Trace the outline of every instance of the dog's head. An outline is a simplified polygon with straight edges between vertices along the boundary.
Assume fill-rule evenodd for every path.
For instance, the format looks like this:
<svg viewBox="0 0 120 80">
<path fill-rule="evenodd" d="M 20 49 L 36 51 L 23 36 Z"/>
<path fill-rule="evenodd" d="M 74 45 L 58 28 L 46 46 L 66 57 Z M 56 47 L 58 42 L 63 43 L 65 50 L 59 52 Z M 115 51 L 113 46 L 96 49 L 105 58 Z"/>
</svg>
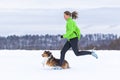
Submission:
<svg viewBox="0 0 120 80">
<path fill-rule="evenodd" d="M 44 51 L 42 55 L 42 57 L 47 58 L 48 58 L 53 54 L 49 51 Z"/>
</svg>

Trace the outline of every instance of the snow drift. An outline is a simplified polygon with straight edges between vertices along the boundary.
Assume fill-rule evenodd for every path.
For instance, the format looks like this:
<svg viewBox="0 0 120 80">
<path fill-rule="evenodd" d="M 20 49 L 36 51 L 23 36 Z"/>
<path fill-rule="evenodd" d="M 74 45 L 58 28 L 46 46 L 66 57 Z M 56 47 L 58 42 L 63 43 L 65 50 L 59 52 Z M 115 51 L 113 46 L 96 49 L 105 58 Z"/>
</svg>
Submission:
<svg viewBox="0 0 120 80">
<path fill-rule="evenodd" d="M 66 59 L 69 63 L 71 68 L 66 70 L 52 70 L 44 69 L 41 64 L 42 59 L 41 55 L 43 51 L 40 50 L 36 51 L 33 50 L 29 51 L 23 50 L 1 50 L 0 53 L 0 80 L 43 80 L 41 79 L 46 80 L 120 80 L 119 73 L 120 75 L 120 51 L 96 51 L 99 57 L 99 59 L 95 59 L 94 57 L 90 56 L 84 56 L 76 57 L 72 51 L 68 51 L 66 54 Z M 56 58 L 59 58 L 60 54 L 60 51 L 51 51 Z"/>
</svg>

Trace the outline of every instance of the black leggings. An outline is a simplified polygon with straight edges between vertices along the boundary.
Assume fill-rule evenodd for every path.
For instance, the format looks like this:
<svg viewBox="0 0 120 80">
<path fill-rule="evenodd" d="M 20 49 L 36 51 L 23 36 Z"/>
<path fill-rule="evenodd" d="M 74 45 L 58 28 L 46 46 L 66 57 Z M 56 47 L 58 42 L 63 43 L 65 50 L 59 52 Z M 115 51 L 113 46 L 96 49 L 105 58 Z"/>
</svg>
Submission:
<svg viewBox="0 0 120 80">
<path fill-rule="evenodd" d="M 65 57 L 65 53 L 72 47 L 72 49 L 74 52 L 76 56 L 86 55 L 90 55 L 92 53 L 89 51 L 78 51 L 78 38 L 77 37 L 75 38 L 69 40 L 71 41 L 67 41 L 61 51 L 60 63 L 60 67 L 61 66 L 63 62 Z"/>
</svg>

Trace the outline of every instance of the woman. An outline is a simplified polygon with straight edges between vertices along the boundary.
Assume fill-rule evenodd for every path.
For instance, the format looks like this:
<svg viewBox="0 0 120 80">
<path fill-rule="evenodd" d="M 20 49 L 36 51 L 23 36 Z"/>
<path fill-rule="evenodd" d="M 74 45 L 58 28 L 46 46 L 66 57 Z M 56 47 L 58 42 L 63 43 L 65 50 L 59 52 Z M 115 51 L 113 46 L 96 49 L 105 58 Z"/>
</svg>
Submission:
<svg viewBox="0 0 120 80">
<path fill-rule="evenodd" d="M 64 17 L 67 23 L 66 24 L 66 34 L 62 35 L 61 38 L 66 38 L 67 40 L 67 41 L 61 51 L 60 63 L 60 67 L 61 66 L 63 62 L 65 57 L 65 53 L 70 49 L 71 46 L 72 48 L 72 49 L 74 52 L 76 56 L 88 55 L 92 55 L 93 56 L 97 59 L 98 58 L 97 54 L 94 53 L 96 52 L 84 51 L 78 51 L 78 40 L 80 40 L 80 38 L 81 34 L 79 29 L 74 20 L 72 19 L 77 19 L 78 17 L 78 13 L 75 11 L 71 13 L 72 12 L 66 11 L 64 13 Z"/>
</svg>

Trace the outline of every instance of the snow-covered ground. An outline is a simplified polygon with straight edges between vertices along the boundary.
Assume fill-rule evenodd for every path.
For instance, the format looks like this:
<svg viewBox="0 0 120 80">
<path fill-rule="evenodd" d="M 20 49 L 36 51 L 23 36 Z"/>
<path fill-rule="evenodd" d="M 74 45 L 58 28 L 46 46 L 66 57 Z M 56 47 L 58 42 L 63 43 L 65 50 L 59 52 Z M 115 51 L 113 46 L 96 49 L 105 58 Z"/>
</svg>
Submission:
<svg viewBox="0 0 120 80">
<path fill-rule="evenodd" d="M 42 55 L 43 51 L 36 51 L 32 50 L 28 51 L 24 50 L 1 50 L 0 53 L 0 80 L 120 80 L 120 51 L 96 51 L 97 55 L 98 53 L 99 58 L 98 60 L 91 56 L 86 56 L 76 57 L 72 51 L 68 51 L 66 55 L 66 59 L 69 63 L 71 68 L 66 70 L 51 70 L 43 69 L 42 65 L 41 64 L 42 60 L 41 53 Z M 51 51 L 56 58 L 59 58 L 60 54 L 60 51 Z"/>
</svg>

